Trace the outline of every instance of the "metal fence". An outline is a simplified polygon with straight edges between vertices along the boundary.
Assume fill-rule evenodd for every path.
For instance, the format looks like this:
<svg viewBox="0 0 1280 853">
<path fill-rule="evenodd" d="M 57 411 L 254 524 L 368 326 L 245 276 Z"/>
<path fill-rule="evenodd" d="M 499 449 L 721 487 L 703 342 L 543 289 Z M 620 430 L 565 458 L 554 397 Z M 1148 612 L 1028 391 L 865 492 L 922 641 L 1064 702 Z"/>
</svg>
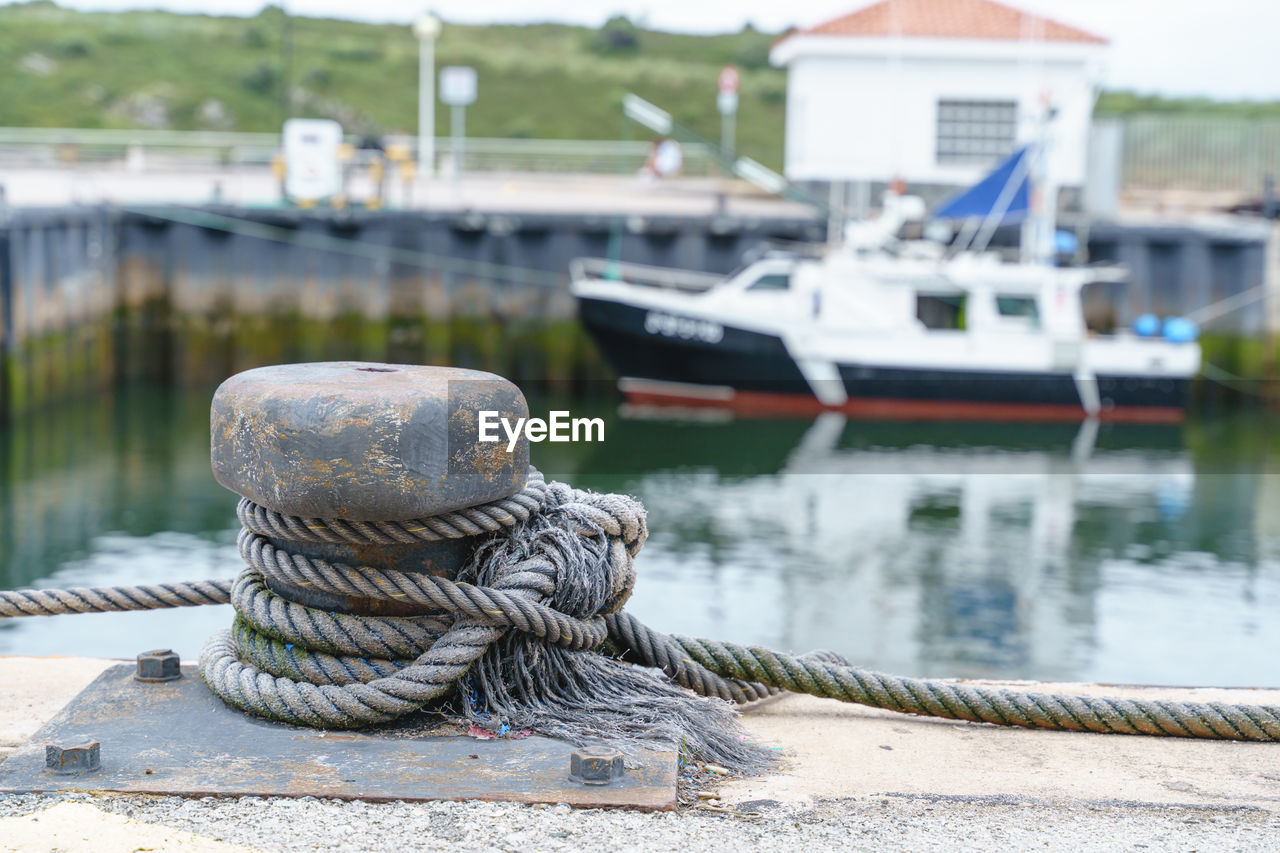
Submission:
<svg viewBox="0 0 1280 853">
<path fill-rule="evenodd" d="M 1211 118 L 1168 115 L 1143 115 L 1097 121 L 1097 126 L 1117 124 L 1121 127 L 1118 156 L 1121 190 L 1177 190 L 1258 193 L 1267 174 L 1280 178 L 1280 119 Z M 280 134 L 191 131 L 33 128 L 0 128 L 0 168 L 44 167 L 55 168 L 124 168 L 140 171 L 196 171 L 268 165 L 280 149 Z M 638 171 L 645 163 L 651 148 L 646 141 L 466 138 L 461 162 L 465 172 L 558 173 L 612 174 Z M 715 151 L 702 143 L 683 143 L 684 173 L 691 176 L 716 175 Z M 454 165 L 450 138 L 438 138 L 436 146 L 436 173 L 451 174 Z M 415 153 L 416 137 L 390 134 L 379 141 L 385 146 L 398 145 Z"/>
<path fill-rule="evenodd" d="M 0 128 L 0 167 L 100 168 L 117 166 L 138 171 L 199 170 L 267 166 L 280 149 L 280 134 L 147 130 L 28 128 Z M 613 173 L 634 172 L 643 167 L 650 153 L 650 143 L 642 141 L 467 138 L 462 149 L 462 165 L 465 172 Z M 695 177 L 714 174 L 714 155 L 704 144 L 683 144 L 684 173 Z M 450 173 L 453 167 L 452 140 L 439 137 L 435 147 L 437 172 Z M 416 136 L 388 135 L 378 141 L 385 147 L 397 145 L 416 153 Z M 350 136 L 347 141 L 357 146 L 361 140 Z"/>
<path fill-rule="evenodd" d="M 280 148 L 280 134 L 149 130 L 84 129 L 0 127 L 0 167 L 45 167 L 74 168 L 82 165 L 95 168 L 116 164 L 133 168 L 159 169 L 170 167 L 190 170 L 245 165 L 266 165 Z"/>
<path fill-rule="evenodd" d="M 1178 190 L 1259 193 L 1266 174 L 1280 178 L 1280 119 L 1212 118 L 1157 115 L 1140 115 L 1120 120 L 1123 128 L 1122 159 L 1122 185 L 1125 190 Z"/>
</svg>

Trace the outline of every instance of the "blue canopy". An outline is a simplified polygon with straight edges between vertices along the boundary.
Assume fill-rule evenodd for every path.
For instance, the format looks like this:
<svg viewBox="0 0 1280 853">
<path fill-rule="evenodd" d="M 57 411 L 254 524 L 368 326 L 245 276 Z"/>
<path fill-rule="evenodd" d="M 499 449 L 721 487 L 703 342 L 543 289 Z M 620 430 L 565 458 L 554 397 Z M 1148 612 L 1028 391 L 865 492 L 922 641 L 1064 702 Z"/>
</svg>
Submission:
<svg viewBox="0 0 1280 853">
<path fill-rule="evenodd" d="M 949 219 L 986 218 L 997 208 L 1008 186 L 1008 193 L 1000 222 L 1017 222 L 1024 218 L 1029 209 L 1029 166 L 1030 146 L 1023 146 L 1015 151 L 977 184 L 947 199 L 934 213 L 934 218 Z M 1015 187 L 1010 185 L 1015 179 L 1018 183 Z"/>
</svg>

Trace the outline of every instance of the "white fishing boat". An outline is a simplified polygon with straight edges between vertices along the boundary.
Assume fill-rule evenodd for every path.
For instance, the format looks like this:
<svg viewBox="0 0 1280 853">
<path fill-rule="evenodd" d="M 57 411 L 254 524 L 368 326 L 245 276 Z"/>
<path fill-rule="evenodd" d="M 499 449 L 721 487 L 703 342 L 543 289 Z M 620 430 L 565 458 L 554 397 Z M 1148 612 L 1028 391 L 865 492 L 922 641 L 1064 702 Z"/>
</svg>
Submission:
<svg viewBox="0 0 1280 853">
<path fill-rule="evenodd" d="M 881 220 L 851 228 L 843 244 L 767 253 L 734 274 L 719 277 L 598 259 L 574 260 L 570 274 L 582 321 L 620 377 L 619 387 L 632 401 L 727 407 L 741 411 L 792 412 L 840 411 L 856 417 L 1068 420 L 1094 416 L 1106 419 L 1161 422 L 1183 418 L 1189 383 L 1201 367 L 1195 325 L 1182 318 L 1144 318 L 1137 331 L 1090 329 L 1082 302 L 1089 287 L 1126 281 L 1126 270 L 1115 266 L 1056 266 L 1045 258 L 1008 262 L 997 252 L 974 249 L 981 239 L 962 252 L 928 240 L 901 241 L 893 237 L 901 221 L 897 205 L 889 204 Z M 1025 204 L 1028 149 L 1021 150 L 968 192 L 996 198 L 977 234 L 986 237 L 1017 203 Z M 972 198 L 962 195 L 950 205 L 962 210 Z"/>
</svg>

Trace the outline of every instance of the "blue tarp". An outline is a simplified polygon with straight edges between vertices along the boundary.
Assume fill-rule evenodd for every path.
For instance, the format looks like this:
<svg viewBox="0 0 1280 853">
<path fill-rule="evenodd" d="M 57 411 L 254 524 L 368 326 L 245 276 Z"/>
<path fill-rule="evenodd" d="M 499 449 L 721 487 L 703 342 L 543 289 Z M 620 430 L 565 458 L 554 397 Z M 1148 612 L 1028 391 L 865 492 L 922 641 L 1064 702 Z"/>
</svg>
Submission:
<svg viewBox="0 0 1280 853">
<path fill-rule="evenodd" d="M 996 206 L 1007 186 L 1017 176 L 1021 179 L 1012 191 L 1000 222 L 1017 222 L 1024 218 L 1029 209 L 1029 163 L 1022 162 L 1030 155 L 1030 145 L 1018 149 L 978 183 L 946 200 L 934 213 L 935 218 L 948 219 L 986 218 Z"/>
</svg>

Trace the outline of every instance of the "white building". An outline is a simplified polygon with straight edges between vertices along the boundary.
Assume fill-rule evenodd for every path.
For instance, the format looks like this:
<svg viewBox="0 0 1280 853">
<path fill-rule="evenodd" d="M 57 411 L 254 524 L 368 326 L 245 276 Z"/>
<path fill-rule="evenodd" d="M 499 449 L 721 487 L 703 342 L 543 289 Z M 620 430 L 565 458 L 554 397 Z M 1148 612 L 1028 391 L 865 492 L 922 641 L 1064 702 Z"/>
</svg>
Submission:
<svg viewBox="0 0 1280 853">
<path fill-rule="evenodd" d="M 1047 100 L 1057 111 L 1048 166 L 1059 185 L 1080 187 L 1085 182 L 1089 127 L 1108 42 L 1102 37 L 988 0 L 883 0 L 839 18 L 785 35 L 772 49 L 770 61 L 788 69 L 785 150 L 785 175 L 795 181 L 884 183 L 901 178 L 913 193 L 972 184 L 1031 132 Z"/>
</svg>

